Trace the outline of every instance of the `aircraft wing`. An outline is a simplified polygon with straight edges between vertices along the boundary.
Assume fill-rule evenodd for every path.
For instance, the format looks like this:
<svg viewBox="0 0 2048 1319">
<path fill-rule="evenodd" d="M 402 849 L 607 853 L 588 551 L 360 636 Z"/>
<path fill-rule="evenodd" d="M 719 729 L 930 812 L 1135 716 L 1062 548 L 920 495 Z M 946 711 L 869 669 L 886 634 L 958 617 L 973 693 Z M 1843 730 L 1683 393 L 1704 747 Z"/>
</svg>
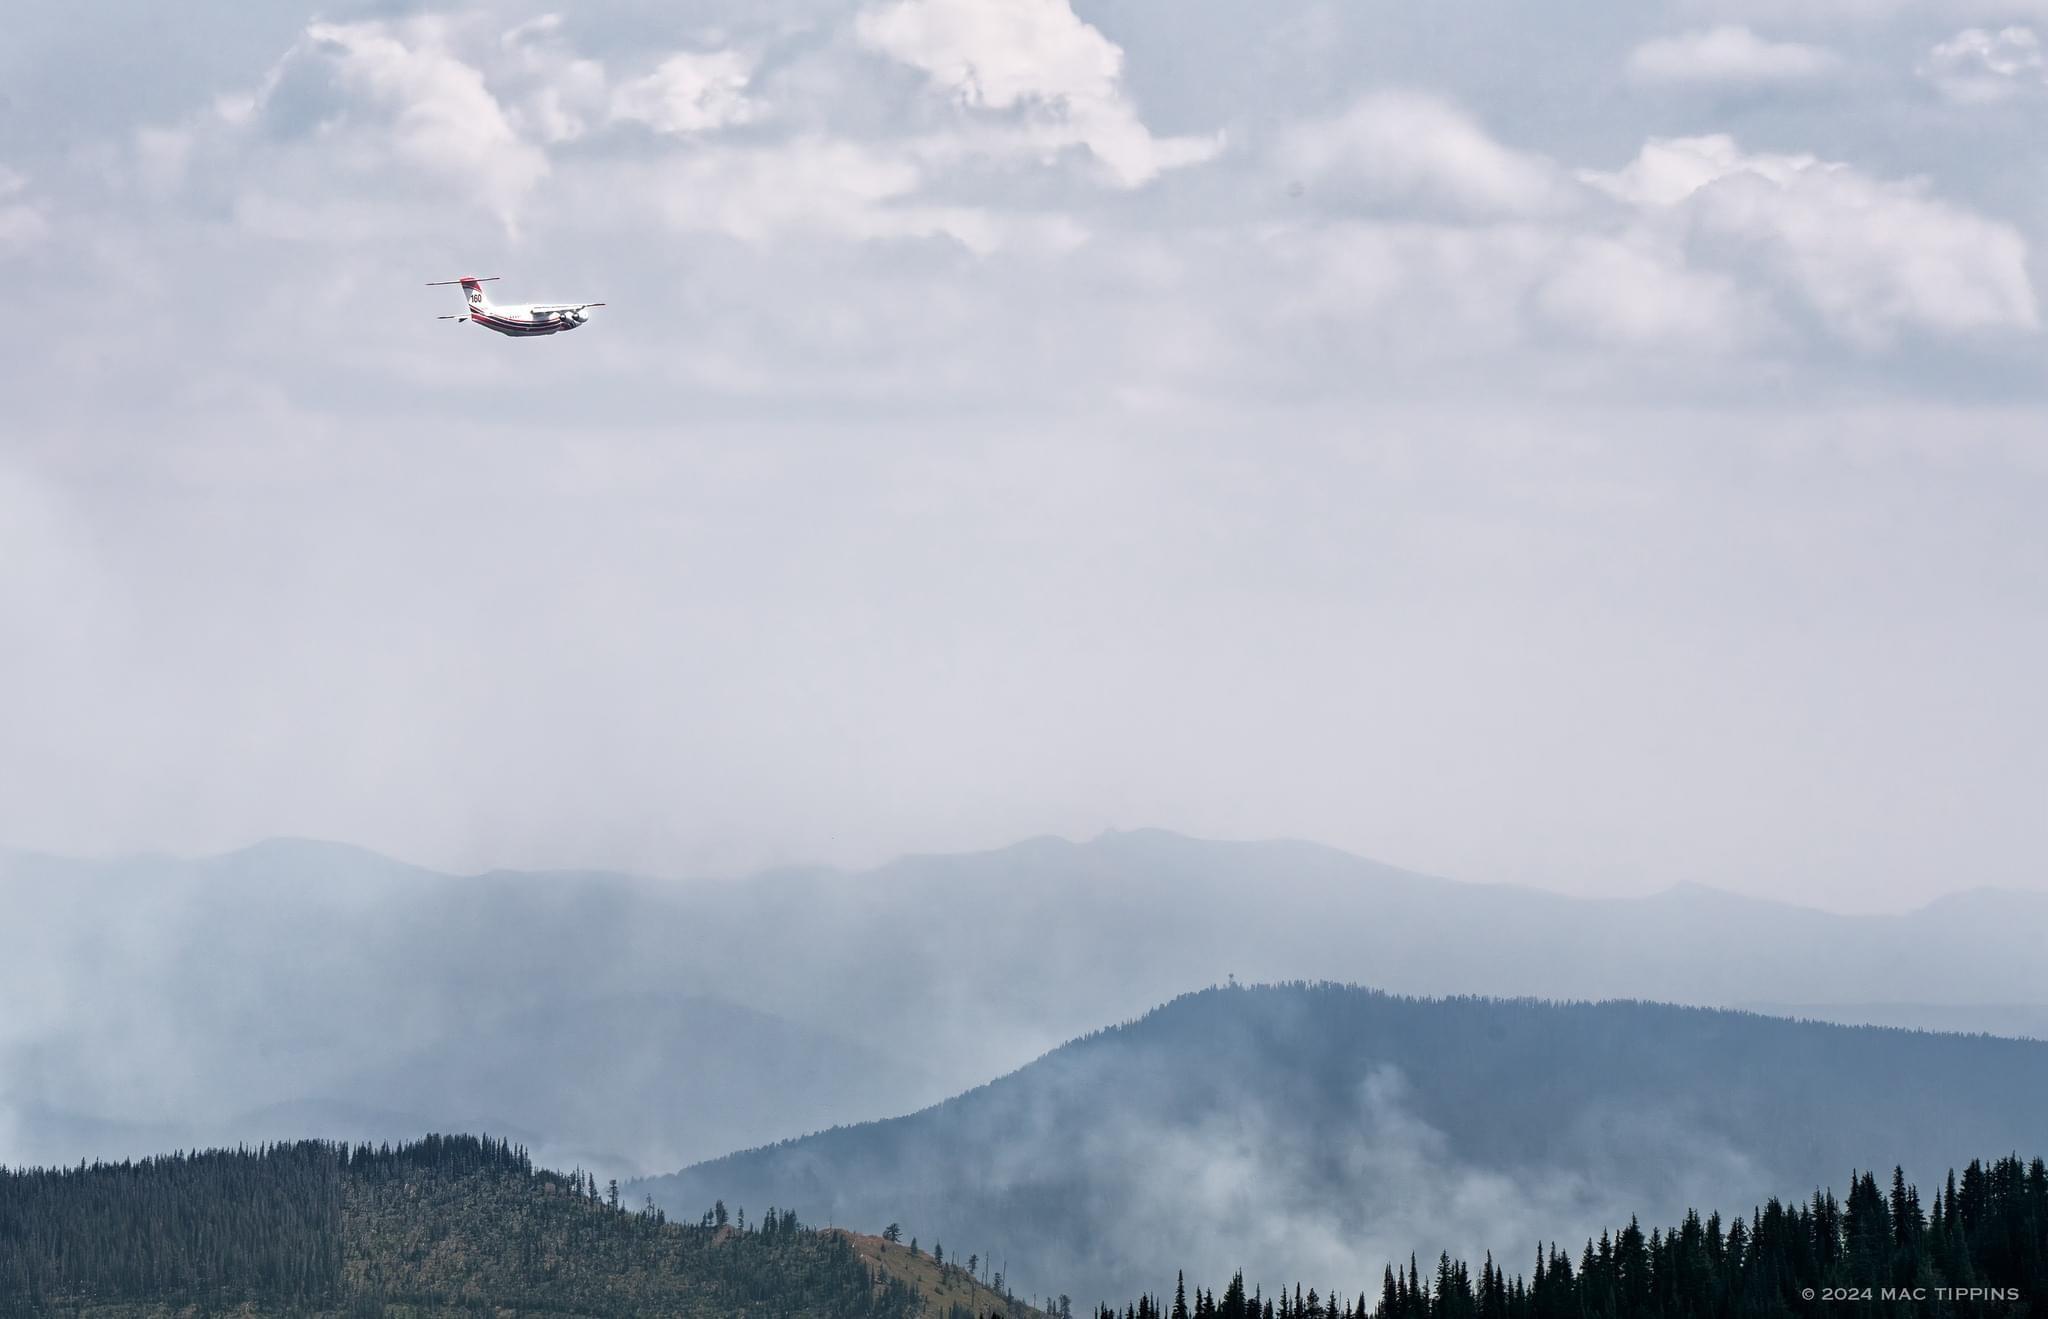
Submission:
<svg viewBox="0 0 2048 1319">
<path fill-rule="evenodd" d="M 569 312 L 580 311 L 591 307 L 606 306 L 605 302 L 587 302 L 578 304 L 532 304 L 530 310 L 535 314 L 555 312 Z"/>
</svg>

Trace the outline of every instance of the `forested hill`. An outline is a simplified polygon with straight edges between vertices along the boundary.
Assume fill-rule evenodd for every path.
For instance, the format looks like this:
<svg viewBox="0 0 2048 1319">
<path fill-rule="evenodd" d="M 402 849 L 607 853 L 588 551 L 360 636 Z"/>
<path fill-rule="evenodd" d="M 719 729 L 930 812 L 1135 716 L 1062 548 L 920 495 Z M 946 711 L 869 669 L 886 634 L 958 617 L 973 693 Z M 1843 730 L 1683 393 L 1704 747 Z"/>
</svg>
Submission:
<svg viewBox="0 0 2048 1319">
<path fill-rule="evenodd" d="M 1122 1295 L 1129 1278 L 1159 1279 L 1192 1260 L 1224 1260 L 1262 1278 L 1376 1276 L 1383 1259 L 1523 1249 L 1537 1239 L 1581 1239 L 1631 1215 L 1672 1223 L 1691 1205 L 1730 1213 L 1841 1182 L 1856 1169 L 1903 1167 L 1926 1179 L 1988 1151 L 2048 1149 L 2048 1043 L 1815 1023 L 1653 1003 L 1405 998 L 1345 985 L 1220 988 L 1182 997 L 1137 1021 L 1081 1039 L 1002 1079 L 904 1119 L 847 1127 L 699 1165 L 633 1188 L 663 1203 L 798 1203 L 830 1221 L 872 1228 L 890 1220 L 963 1249 L 1001 1243 L 1021 1290 L 1060 1288 L 1091 1300 Z"/>
<path fill-rule="evenodd" d="M 405 1319 L 514 1311 L 522 1315 L 670 1316 L 688 1319 L 980 1319 L 995 1310 L 984 1293 L 939 1302 L 864 1257 L 844 1236 L 802 1227 L 793 1212 L 768 1210 L 753 1222 L 719 1207 L 699 1221 L 679 1225 L 654 1208 L 627 1209 L 586 1174 L 538 1170 L 523 1151 L 499 1140 L 431 1136 L 414 1144 L 373 1148 L 310 1142 L 47 1170 L 0 1171 L 0 1315 L 56 1313 L 130 1319 L 191 1312 Z"/>
<path fill-rule="evenodd" d="M 1845 1200 L 1818 1190 L 1806 1203 L 1770 1201 L 1746 1218 L 1689 1212 L 1680 1225 L 1645 1233 L 1637 1220 L 1586 1243 L 1577 1257 L 1554 1243 L 1537 1249 L 1531 1273 L 1510 1272 L 1489 1255 L 1476 1265 L 1441 1253 L 1432 1272 L 1410 1257 L 1402 1269 L 1389 1264 L 1372 1292 L 1296 1286 L 1267 1297 L 1239 1271 L 1218 1295 L 1177 1278 L 1171 1301 L 1149 1294 L 1118 1309 L 1100 1305 L 1096 1319 L 1586 1319 L 1769 1319 L 1816 1314 L 1916 1316 L 2041 1314 L 2048 1305 L 2048 1166 L 2009 1155 L 1988 1165 L 1974 1160 L 1958 1179 L 1953 1170 L 1927 1201 L 1896 1167 L 1887 1192 L 1871 1172 L 1856 1177 Z"/>
</svg>

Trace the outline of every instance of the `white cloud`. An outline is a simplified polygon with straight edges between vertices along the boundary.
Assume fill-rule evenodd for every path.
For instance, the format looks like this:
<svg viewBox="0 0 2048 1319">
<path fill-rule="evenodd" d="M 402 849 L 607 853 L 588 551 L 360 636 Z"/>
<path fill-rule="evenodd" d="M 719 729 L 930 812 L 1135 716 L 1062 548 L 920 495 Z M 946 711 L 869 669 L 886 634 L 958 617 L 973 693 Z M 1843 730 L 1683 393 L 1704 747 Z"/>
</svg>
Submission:
<svg viewBox="0 0 2048 1319">
<path fill-rule="evenodd" d="M 1692 263 L 1680 238 L 1643 224 L 1635 206 L 1617 207 L 1547 158 L 1505 146 L 1463 110 L 1438 99 L 1411 93 L 1375 93 L 1333 118 L 1300 125 L 1281 136 L 1275 155 L 1286 176 L 1301 183 L 1312 214 L 1335 214 L 1331 223 L 1276 234 L 1290 282 L 1304 288 L 1290 305 L 1311 323 L 1351 326 L 1382 360 L 1466 358 L 1501 361 L 1511 354 L 1590 342 L 1655 352 L 1681 348 L 1701 360 L 1750 345 L 1769 320 L 1729 274 Z"/>
<path fill-rule="evenodd" d="M 1121 88 L 1122 50 L 1075 14 L 1067 0 L 894 0 L 862 12 L 855 23 L 860 41 L 869 48 L 918 69 L 965 109 L 1024 112 L 1033 130 L 1026 139 L 1043 147 L 1083 146 L 1093 155 L 1110 181 L 1126 189 L 1147 183 L 1166 170 L 1208 160 L 1221 148 L 1218 138 L 1156 138 L 1142 122 Z"/>
<path fill-rule="evenodd" d="M 1867 350 L 1883 349 L 1908 331 L 1943 335 L 2035 331 L 2039 321 L 2023 238 L 2015 227 L 1938 196 L 1923 180 L 1887 180 L 1810 155 L 1747 153 L 1727 136 L 1649 141 L 1626 169 L 1569 174 L 1547 158 L 1507 147 L 1461 110 L 1434 97 L 1382 93 L 1366 96 L 1341 116 L 1295 127 L 1276 146 L 1276 162 L 1306 183 L 1311 212 L 1340 217 L 1319 239 L 1288 239 L 1291 274 L 1314 290 L 1293 301 L 1311 321 L 1354 326 L 1381 353 L 1449 357 L 1543 350 L 1555 342 L 1591 341 L 1656 351 L 1685 348 L 1710 358 L 1780 343 L 1800 318 L 1817 323 L 1821 335 Z"/>
<path fill-rule="evenodd" d="M 484 205 L 506 222 L 530 213 L 552 228 L 593 222 L 608 231 L 664 229 L 721 233 L 756 244 L 796 234 L 857 240 L 942 235 L 979 254 L 1010 247 L 1064 251 L 1084 240 L 1086 229 L 1063 212 L 1005 206 L 978 168 L 991 160 L 1082 163 L 1098 180 L 1123 189 L 1215 153 L 1217 140 L 1154 138 L 1119 91 L 1121 52 L 1059 2 L 1002 10 L 992 38 L 971 21 L 979 11 L 913 1 L 852 17 L 860 40 L 809 45 L 774 64 L 780 87 L 759 85 L 767 36 L 727 47 L 653 54 L 626 73 L 578 50 L 569 23 L 551 13 L 498 31 L 477 11 L 391 22 L 315 23 L 256 88 L 172 127 L 149 127 L 136 134 L 128 158 L 136 179 L 159 191 L 196 172 L 217 185 L 216 209 L 262 235 L 355 241 L 422 228 L 427 207 L 445 215 Z M 956 104 L 926 98 L 915 115 L 876 91 L 876 50 L 916 66 Z M 553 203 L 539 211 L 521 204 L 546 180 Z M 978 194 L 968 202 L 950 185 L 970 174 Z M 952 71 L 941 53 L 951 42 L 968 63 Z M 1009 44 L 1018 30 L 1035 36 L 1034 54 Z M 770 113 L 775 97 L 790 98 L 790 113 Z"/>
<path fill-rule="evenodd" d="M 1549 319 L 1594 340 L 1618 344 L 1683 345 L 1695 352 L 1717 354 L 1740 348 L 1762 333 L 1765 320 L 1733 278 L 1722 272 L 1696 268 L 1673 246 L 1638 230 L 1617 235 L 1574 236 L 1563 243 L 1534 293 L 1537 305 Z"/>
<path fill-rule="evenodd" d="M 4 165 L 0 165 L 0 252 L 12 247 L 24 247 L 42 240 L 49 234 L 49 225 L 41 205 L 27 196 L 28 181 L 26 177 Z"/>
<path fill-rule="evenodd" d="M 987 208 L 932 203 L 918 197 L 928 177 L 913 153 L 820 135 L 807 135 L 778 143 L 748 146 L 704 145 L 652 166 L 635 166 L 616 177 L 606 195 L 623 192 L 653 200 L 659 223 L 676 230 L 718 233 L 757 245 L 807 235 L 862 239 L 947 237 L 978 254 L 1019 246 L 1062 251 L 1078 244 L 1086 235 L 1073 221 L 1058 215 L 1007 214 Z"/>
<path fill-rule="evenodd" d="M 138 177 L 146 188 L 158 191 L 174 188 L 182 180 L 189 165 L 195 142 L 195 134 L 190 128 L 145 126 L 136 131 L 133 144 L 135 165 Z"/>
<path fill-rule="evenodd" d="M 1661 357 L 1657 378 L 1696 370 L 1749 347 L 1768 329 L 1768 321 L 1733 277 L 1692 264 L 1678 242 L 1610 218 L 1599 224 L 1544 221 L 1464 223 L 1340 219 L 1276 232 L 1265 240 L 1276 263 L 1263 301 L 1274 303 L 1269 337 L 1311 345 L 1338 344 L 1342 352 L 1402 376 L 1461 361 L 1489 363 L 1490 369 L 1574 373 L 1582 385 L 1594 379 L 1643 378 L 1642 366 Z M 1586 359 L 1588 344 L 1621 351 Z"/>
<path fill-rule="evenodd" d="M 1866 346 L 1882 345 L 1907 328 L 1947 333 L 2038 328 L 2038 311 L 2027 269 L 2025 241 L 2015 228 L 1934 196 L 1925 181 L 1886 181 L 1812 156 L 1744 153 L 1731 137 L 1652 139 L 1629 166 L 1614 173 L 1584 172 L 1585 181 L 1685 234 L 1702 259 L 1760 263 L 1763 278 L 1790 288 L 1835 332 Z"/>
<path fill-rule="evenodd" d="M 2024 26 L 2010 26 L 1996 32 L 1980 28 L 1968 28 L 1932 48 L 1918 72 L 1951 99 L 1965 103 L 1988 103 L 2006 99 L 2029 90 L 2039 91 L 2048 86 L 2048 55 L 2034 30 Z"/>
<path fill-rule="evenodd" d="M 1744 25 L 1727 24 L 1648 41 L 1633 49 L 1626 64 L 1631 77 L 1648 82 L 1707 84 L 1745 84 L 1811 81 L 1839 70 L 1843 61 L 1835 52 L 1816 45 L 1766 40 Z"/>
<path fill-rule="evenodd" d="M 642 123 L 660 133 L 697 133 L 747 122 L 755 117 L 759 108 L 745 95 L 752 73 L 751 61 L 738 51 L 725 50 L 710 52 L 681 52 L 664 59 L 652 74 L 620 85 L 612 94 L 611 119 Z"/>
<path fill-rule="evenodd" d="M 0 204 L 0 248 L 29 245 L 45 238 L 49 232 L 48 221 L 37 207 L 23 203 Z"/>
<path fill-rule="evenodd" d="M 534 117 L 508 105 L 491 83 L 505 72 L 503 52 L 476 44 L 473 18 L 459 15 L 339 23 L 313 22 L 252 86 L 213 95 L 209 105 L 171 124 L 145 123 L 132 130 L 122 156 L 132 185 L 159 202 L 182 196 L 200 215 L 231 215 L 249 232 L 294 241 L 357 241 L 379 235 L 424 235 L 431 215 L 454 219 L 473 232 L 478 212 L 498 218 L 509 236 L 532 191 L 553 172 Z"/>
<path fill-rule="evenodd" d="M 639 123 L 663 134 L 697 134 L 751 121 L 762 108 L 746 94 L 754 72 L 754 58 L 739 49 L 679 50 L 660 58 L 650 72 L 614 83 L 602 61 L 577 54 L 565 41 L 565 24 L 560 15 L 548 14 L 520 23 L 503 33 L 498 43 L 508 66 L 494 70 L 500 82 L 511 80 L 524 84 L 517 111 L 548 144 L 573 140 L 608 123 Z"/>
<path fill-rule="evenodd" d="M 1412 93 L 1374 93 L 1361 99 L 1339 117 L 1296 126 L 1281 138 L 1278 155 L 1284 171 L 1313 188 L 1318 198 L 1382 205 L 1440 207 L 1473 214 L 1513 216 L 1541 215 L 1567 209 L 1575 202 L 1570 182 L 1548 159 L 1503 146 L 1462 110 L 1436 98 Z"/>
<path fill-rule="evenodd" d="M 1709 12 L 1718 17 L 1797 24 L 1809 29 L 1822 28 L 1839 31 L 1898 29 L 1937 21 L 1997 16 L 2009 19 L 2025 17 L 2048 18 L 2048 0 L 1689 0 L 1683 7 L 1692 12 Z"/>
<path fill-rule="evenodd" d="M 548 175 L 548 159 L 539 147 L 522 139 L 487 86 L 483 71 L 450 53 L 444 42 L 445 25 L 432 19 L 409 22 L 314 23 L 306 30 L 310 50 L 330 63 L 339 86 L 375 117 L 374 131 L 384 136 L 397 156 L 445 178 L 461 181 L 515 200 Z"/>
<path fill-rule="evenodd" d="M 577 55 L 556 39 L 563 25 L 560 15 L 547 14 L 512 27 L 500 36 L 499 47 L 509 67 L 504 73 L 526 85 L 511 113 L 516 123 L 529 129 L 549 145 L 576 139 L 609 117 L 611 91 L 603 63 Z"/>
</svg>

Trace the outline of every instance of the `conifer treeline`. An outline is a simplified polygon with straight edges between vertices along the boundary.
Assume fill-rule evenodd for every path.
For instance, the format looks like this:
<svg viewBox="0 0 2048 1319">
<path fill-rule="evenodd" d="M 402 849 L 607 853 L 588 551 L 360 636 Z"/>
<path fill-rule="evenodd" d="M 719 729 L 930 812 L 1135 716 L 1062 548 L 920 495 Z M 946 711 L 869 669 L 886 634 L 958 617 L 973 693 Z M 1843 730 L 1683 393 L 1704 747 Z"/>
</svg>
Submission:
<svg viewBox="0 0 2048 1319">
<path fill-rule="evenodd" d="M 804 1228 L 792 1212 L 771 1210 L 752 1225 L 679 1225 L 653 1206 L 628 1211 L 588 1173 L 538 1170 L 522 1147 L 489 1138 L 431 1136 L 418 1142 L 371 1147 L 311 1141 L 53 1169 L 0 1170 L 0 1314 L 71 1312 L 121 1304 L 356 1316 L 514 1309 L 533 1313 L 823 1319 L 913 1319 L 924 1307 L 913 1287 L 872 1272 L 844 1239 Z"/>
<path fill-rule="evenodd" d="M 134 1162 L 82 1164 L 71 1168 L 0 1172 L 0 1297 L 16 1301 L 51 1296 L 190 1298 L 253 1295 L 303 1302 L 332 1294 L 340 1278 L 341 1175 L 350 1153 L 323 1143 L 307 1143 L 177 1154 Z"/>
<path fill-rule="evenodd" d="M 1235 1275 L 1220 1295 L 1178 1282 L 1171 1303 L 1149 1295 L 1121 1309 L 1099 1306 L 1096 1319 L 1743 1319 L 1781 1316 L 2022 1315 L 2048 1312 L 2048 1165 L 2011 1156 L 1950 1174 L 1927 1206 L 1897 1168 L 1886 1191 L 1869 1172 L 1854 1177 L 1846 1201 L 1822 1191 L 1802 1205 L 1772 1200 L 1747 1219 L 1689 1213 L 1679 1227 L 1644 1234 L 1637 1222 L 1588 1242 L 1576 1260 L 1554 1244 L 1538 1249 L 1531 1275 L 1510 1275 L 1488 1255 L 1476 1268 L 1442 1254 L 1432 1274 L 1421 1271 L 1412 1257 L 1404 1269 L 1387 1266 L 1375 1296 L 1320 1292 L 1300 1285 L 1268 1298 Z"/>
</svg>

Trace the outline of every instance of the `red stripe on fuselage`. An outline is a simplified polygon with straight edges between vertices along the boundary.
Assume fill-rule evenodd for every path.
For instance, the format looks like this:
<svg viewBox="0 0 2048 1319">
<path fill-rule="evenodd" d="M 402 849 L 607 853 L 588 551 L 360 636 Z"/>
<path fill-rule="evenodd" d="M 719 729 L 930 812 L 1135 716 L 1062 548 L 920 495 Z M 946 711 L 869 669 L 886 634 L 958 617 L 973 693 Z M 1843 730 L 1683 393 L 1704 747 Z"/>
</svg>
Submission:
<svg viewBox="0 0 2048 1319">
<path fill-rule="evenodd" d="M 530 336 L 550 334 L 573 328 L 579 323 L 568 319 L 528 320 L 501 317 L 473 310 L 471 320 L 500 333 L 517 336 Z"/>
</svg>

